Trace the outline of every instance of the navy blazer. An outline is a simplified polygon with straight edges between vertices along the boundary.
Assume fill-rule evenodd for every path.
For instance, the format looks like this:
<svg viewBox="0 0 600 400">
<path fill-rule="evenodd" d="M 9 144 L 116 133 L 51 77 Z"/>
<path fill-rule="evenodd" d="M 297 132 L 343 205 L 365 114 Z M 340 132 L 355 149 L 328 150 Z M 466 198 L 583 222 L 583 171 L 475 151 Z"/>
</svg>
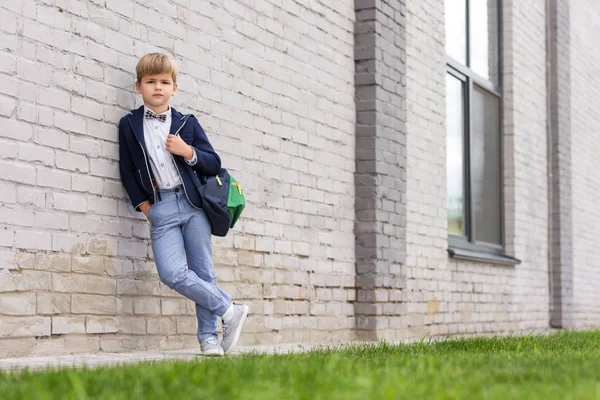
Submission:
<svg viewBox="0 0 600 400">
<path fill-rule="evenodd" d="M 152 205 L 157 201 L 157 195 L 152 183 L 154 176 L 147 158 L 147 150 L 144 138 L 143 122 L 144 116 L 144 107 L 143 106 L 131 111 L 119 121 L 119 149 L 120 159 L 119 163 L 121 179 L 135 209 L 141 211 L 138 206 L 148 200 Z M 193 166 L 188 165 L 181 156 L 174 155 L 175 164 L 182 180 L 185 194 L 192 205 L 197 208 L 202 208 L 202 200 L 195 184 L 203 180 L 204 176 L 217 174 L 222 166 L 220 158 L 213 148 L 198 121 L 193 115 L 183 115 L 171 106 L 172 113 L 170 133 L 174 134 L 181 128 L 179 135 L 183 141 L 192 146 L 197 158 L 197 163 Z"/>
</svg>

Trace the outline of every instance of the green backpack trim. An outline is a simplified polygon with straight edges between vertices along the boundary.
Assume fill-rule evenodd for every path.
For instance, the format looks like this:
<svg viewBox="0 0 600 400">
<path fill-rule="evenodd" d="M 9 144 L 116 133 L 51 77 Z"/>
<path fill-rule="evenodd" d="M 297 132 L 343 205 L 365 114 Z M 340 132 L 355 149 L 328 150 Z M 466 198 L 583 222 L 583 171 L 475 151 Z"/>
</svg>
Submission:
<svg viewBox="0 0 600 400">
<path fill-rule="evenodd" d="M 227 205 L 232 216 L 230 227 L 232 229 L 241 215 L 244 209 L 246 204 L 244 196 L 242 189 L 240 185 L 234 177 L 230 175 L 230 183 L 228 199 Z"/>
</svg>

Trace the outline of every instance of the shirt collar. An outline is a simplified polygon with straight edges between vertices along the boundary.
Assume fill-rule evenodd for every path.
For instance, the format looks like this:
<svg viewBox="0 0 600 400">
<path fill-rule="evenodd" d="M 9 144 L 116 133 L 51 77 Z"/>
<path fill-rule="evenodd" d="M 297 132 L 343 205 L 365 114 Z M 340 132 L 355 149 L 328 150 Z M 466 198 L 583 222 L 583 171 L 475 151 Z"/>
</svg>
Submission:
<svg viewBox="0 0 600 400">
<path fill-rule="evenodd" d="M 162 113 L 156 115 L 166 115 L 168 121 L 171 117 L 172 113 L 172 109 L 169 104 L 169 106 L 168 110 Z M 146 111 L 150 111 L 155 112 L 151 110 L 144 104 L 144 113 L 145 115 Z"/>
</svg>

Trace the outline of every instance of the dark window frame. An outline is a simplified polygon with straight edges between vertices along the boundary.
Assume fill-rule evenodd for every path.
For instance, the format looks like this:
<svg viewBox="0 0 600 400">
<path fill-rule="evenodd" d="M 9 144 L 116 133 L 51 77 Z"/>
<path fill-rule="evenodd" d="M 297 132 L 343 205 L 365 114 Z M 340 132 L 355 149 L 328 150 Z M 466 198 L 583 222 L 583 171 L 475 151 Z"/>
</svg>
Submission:
<svg viewBox="0 0 600 400">
<path fill-rule="evenodd" d="M 506 242 L 505 229 L 504 150 L 504 126 L 503 59 L 503 23 L 502 19 L 503 1 L 498 0 L 497 8 L 498 28 L 497 36 L 498 60 L 498 85 L 473 71 L 470 67 L 458 61 L 446 54 L 446 73 L 463 82 L 464 113 L 463 140 L 463 186 L 465 236 L 448 233 L 448 240 L 451 256 L 455 253 L 452 249 L 460 249 L 472 252 L 493 254 L 504 256 Z M 498 98 L 500 108 L 499 112 L 500 124 L 499 130 L 500 172 L 499 184 L 500 202 L 500 230 L 501 244 L 487 243 L 475 240 L 475 225 L 473 221 L 473 213 L 471 193 L 472 184 L 471 173 L 471 151 L 473 138 L 472 131 L 472 99 L 475 85 L 484 91 Z M 470 64 L 471 56 L 470 14 L 471 10 L 470 4 L 471 0 L 466 0 L 466 63 Z"/>
</svg>

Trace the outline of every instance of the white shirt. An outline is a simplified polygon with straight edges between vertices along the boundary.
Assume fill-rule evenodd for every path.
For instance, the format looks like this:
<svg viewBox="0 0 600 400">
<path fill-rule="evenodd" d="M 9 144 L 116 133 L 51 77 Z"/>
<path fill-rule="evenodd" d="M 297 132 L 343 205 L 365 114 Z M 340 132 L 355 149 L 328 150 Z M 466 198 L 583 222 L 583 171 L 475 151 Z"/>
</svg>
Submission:
<svg viewBox="0 0 600 400">
<path fill-rule="evenodd" d="M 143 126 L 144 132 L 144 136 L 150 164 L 158 185 L 159 189 L 168 189 L 183 184 L 174 160 L 173 154 L 166 150 L 166 143 L 169 133 L 172 119 L 170 106 L 167 111 L 158 115 L 165 114 L 167 118 L 165 122 L 159 120 L 154 118 L 145 118 L 146 111 L 150 110 L 144 105 L 144 121 Z M 193 158 L 185 161 L 190 165 L 195 165 L 197 160 L 196 155 L 194 150 Z"/>
</svg>

